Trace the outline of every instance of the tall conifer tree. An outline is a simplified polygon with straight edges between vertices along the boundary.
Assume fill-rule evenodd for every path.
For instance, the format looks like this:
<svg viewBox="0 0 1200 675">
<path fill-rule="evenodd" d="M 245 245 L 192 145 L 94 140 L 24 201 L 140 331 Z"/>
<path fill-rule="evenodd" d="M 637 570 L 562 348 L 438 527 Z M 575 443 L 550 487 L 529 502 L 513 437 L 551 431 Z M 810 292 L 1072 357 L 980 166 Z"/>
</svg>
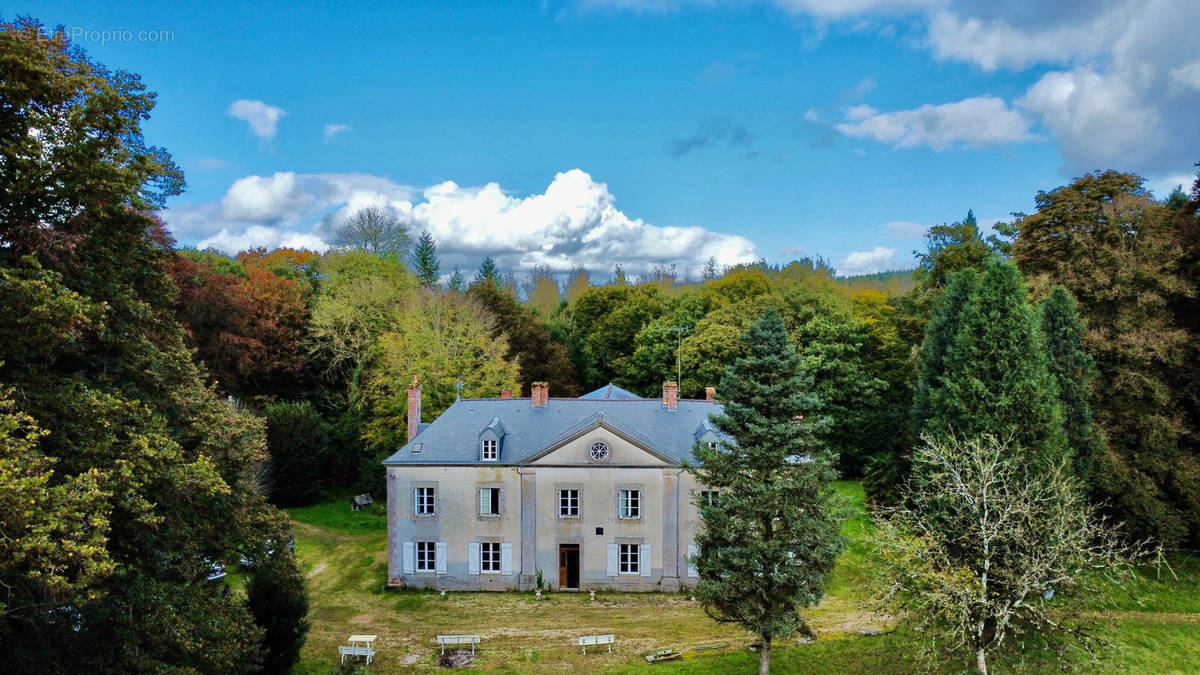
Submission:
<svg viewBox="0 0 1200 675">
<path fill-rule="evenodd" d="M 1094 362 L 1082 347 L 1083 327 L 1076 301 L 1069 291 L 1056 285 L 1041 306 L 1041 326 L 1046 342 L 1049 369 L 1056 382 L 1063 411 L 1064 431 L 1067 443 L 1072 453 L 1076 476 L 1086 483 L 1096 458 L 1103 447 L 1103 441 L 1098 428 L 1093 421 L 1093 413 L 1090 403 L 1089 381 L 1095 374 Z"/>
<path fill-rule="evenodd" d="M 695 594 L 716 621 L 737 623 L 762 639 L 759 673 L 769 672 L 772 641 L 808 630 L 798 608 L 815 605 L 822 598 L 825 581 L 843 547 L 832 482 L 836 475 L 832 453 L 817 439 L 829 421 L 817 414 L 821 402 L 812 389 L 812 378 L 803 374 L 800 359 L 790 341 L 779 311 L 772 307 L 741 336 L 746 354 L 728 367 L 719 389 L 724 396 L 724 413 L 711 419 L 728 440 L 713 448 L 699 443 L 693 452 L 702 465 L 688 468 L 701 485 L 718 492 L 718 498 L 698 503 L 705 527 L 696 539 L 701 551 L 695 563 L 700 577 Z"/>
<path fill-rule="evenodd" d="M 932 317 L 926 327 L 925 337 L 918 357 L 918 377 L 914 392 L 914 428 L 919 435 L 924 432 L 931 413 L 930 406 L 931 392 L 938 387 L 944 370 L 946 354 L 955 340 L 960 323 L 962 311 L 978 282 L 978 276 L 974 268 L 967 268 L 951 275 L 947 288 L 935 305 Z"/>
<path fill-rule="evenodd" d="M 1055 456 L 1067 451 L 1056 383 L 1049 370 L 1045 347 L 1037 315 L 1026 299 L 1026 289 L 1019 271 L 1011 263 L 997 260 L 990 263 L 963 308 L 956 336 L 946 352 L 940 386 L 930 390 L 930 414 L 926 429 L 927 433 L 972 438 L 987 434 L 1005 437 L 1011 435 L 1015 445 L 1029 451 Z"/>
<path fill-rule="evenodd" d="M 417 245 L 414 250 L 413 259 L 416 276 L 421 285 L 427 288 L 432 288 L 437 284 L 440 265 L 437 255 L 435 242 L 429 230 L 423 230 L 419 238 Z"/>
</svg>

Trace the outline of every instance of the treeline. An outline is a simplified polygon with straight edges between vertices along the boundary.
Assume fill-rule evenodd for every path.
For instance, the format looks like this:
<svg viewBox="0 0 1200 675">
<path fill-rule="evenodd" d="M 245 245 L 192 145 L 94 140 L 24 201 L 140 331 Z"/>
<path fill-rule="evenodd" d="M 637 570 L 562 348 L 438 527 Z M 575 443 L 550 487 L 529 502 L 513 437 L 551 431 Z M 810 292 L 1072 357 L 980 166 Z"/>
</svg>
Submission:
<svg viewBox="0 0 1200 675">
<path fill-rule="evenodd" d="M 1038 196 L 1039 210 L 983 235 L 971 213 L 962 221 L 930 228 L 915 272 L 839 279 L 821 259 L 717 269 L 711 262 L 704 281 L 680 282 L 666 268 L 632 281 L 618 265 L 607 282 L 595 286 L 584 269 L 560 279 L 542 267 L 522 279 L 501 275 L 492 259 L 484 259 L 470 282 L 441 274 L 435 240 L 423 231 L 412 248 L 404 223 L 392 222 L 388 246 L 363 241 L 348 222 L 339 232 L 340 249 L 320 256 L 307 251 L 250 251 L 231 259 L 212 252 L 180 251 L 174 273 L 181 291 L 176 312 L 221 391 L 243 398 L 267 417 L 273 460 L 269 483 L 281 504 L 313 499 L 323 488 L 338 484 L 380 490 L 378 460 L 404 444 L 408 385 L 415 376 L 423 382 L 425 421 L 431 421 L 459 395 L 492 397 L 508 386 L 527 394 L 533 381 L 549 381 L 553 395 L 573 396 L 611 382 L 646 396 L 656 396 L 664 379 L 679 379 L 681 395 L 699 398 L 746 349 L 738 338 L 769 306 L 778 308 L 831 422 L 821 438 L 835 450 L 843 476 L 866 478 L 871 499 L 885 504 L 908 473 L 908 455 L 928 426 L 933 402 L 991 401 L 992 414 L 1020 434 L 1035 403 L 1057 418 L 1096 501 L 1105 503 L 1135 533 L 1176 545 L 1197 541 L 1196 402 L 1196 199 L 1177 195 L 1156 203 L 1133 176 L 1108 171 Z M 970 302 L 974 293 L 1002 294 L 1023 307 L 1034 333 L 1001 322 Z M 981 363 L 984 355 L 962 352 L 961 339 L 975 349 L 1010 350 L 992 371 L 976 373 L 970 390 L 952 388 L 943 369 Z M 939 413 L 960 428 L 999 428 L 962 405 Z M 968 269 L 984 280 L 1002 262 L 1009 288 L 967 288 Z M 967 317 L 980 324 L 969 340 L 956 332 Z M 1021 368 L 1045 374 L 1009 388 Z M 313 429 L 300 437 L 287 430 Z"/>
</svg>

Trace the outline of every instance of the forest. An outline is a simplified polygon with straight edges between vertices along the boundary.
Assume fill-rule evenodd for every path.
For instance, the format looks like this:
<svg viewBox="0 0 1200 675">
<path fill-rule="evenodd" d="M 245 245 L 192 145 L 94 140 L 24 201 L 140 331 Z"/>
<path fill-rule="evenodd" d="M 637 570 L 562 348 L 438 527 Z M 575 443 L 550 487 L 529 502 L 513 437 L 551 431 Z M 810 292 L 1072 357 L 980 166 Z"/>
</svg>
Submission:
<svg viewBox="0 0 1200 675">
<path fill-rule="evenodd" d="M 987 230 L 971 214 L 927 231 L 915 271 L 843 279 L 821 258 L 726 267 L 708 261 L 700 278 L 682 279 L 668 267 L 628 276 L 619 263 L 610 270 L 498 270 L 490 256 L 467 274 L 442 266 L 431 233 L 379 210 L 365 209 L 341 225 L 331 250 L 259 249 L 228 254 L 177 247 L 157 213 L 186 183 L 167 150 L 146 145 L 141 131 L 155 100 L 135 74 L 107 69 L 35 23 L 20 20 L 0 30 L 0 412 L 0 645 L 26 645 L 0 657 L 13 671 L 285 670 L 295 660 L 306 628 L 303 575 L 285 550 L 291 524 L 282 509 L 355 492 L 384 497 L 382 460 L 406 442 L 407 385 L 418 377 L 424 391 L 423 421 L 431 421 L 458 397 L 493 397 L 546 380 L 552 397 L 573 397 L 609 383 L 655 398 L 664 380 L 678 380 L 682 397 L 702 398 L 751 347 L 743 337 L 765 314 L 778 315 L 824 424 L 814 430 L 842 479 L 861 479 L 873 506 L 902 509 L 911 466 L 932 460 L 913 451 L 947 428 L 972 439 L 998 433 L 1006 443 L 1067 460 L 1089 503 L 1119 526 L 1123 537 L 1171 550 L 1200 547 L 1200 181 L 1159 201 L 1137 175 L 1102 169 L 1032 197 L 1037 208 Z M 230 555 L 250 562 L 245 600 L 193 582 Z M 68 663 L 58 643 L 74 643 Z"/>
</svg>

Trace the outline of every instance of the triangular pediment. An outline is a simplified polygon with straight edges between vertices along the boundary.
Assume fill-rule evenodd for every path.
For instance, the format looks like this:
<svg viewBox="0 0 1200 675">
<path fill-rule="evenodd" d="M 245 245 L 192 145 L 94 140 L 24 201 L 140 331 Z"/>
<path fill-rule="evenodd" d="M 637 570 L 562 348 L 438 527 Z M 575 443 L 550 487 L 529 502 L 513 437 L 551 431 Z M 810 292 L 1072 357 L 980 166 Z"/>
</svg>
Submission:
<svg viewBox="0 0 1200 675">
<path fill-rule="evenodd" d="M 678 462 L 660 452 L 638 434 L 607 418 L 602 414 L 596 414 L 580 423 L 563 435 L 527 456 L 519 464 L 526 465 L 585 466 L 677 466 Z M 603 460 L 595 458 L 602 452 L 592 452 L 597 442 L 606 445 L 607 453 Z"/>
</svg>

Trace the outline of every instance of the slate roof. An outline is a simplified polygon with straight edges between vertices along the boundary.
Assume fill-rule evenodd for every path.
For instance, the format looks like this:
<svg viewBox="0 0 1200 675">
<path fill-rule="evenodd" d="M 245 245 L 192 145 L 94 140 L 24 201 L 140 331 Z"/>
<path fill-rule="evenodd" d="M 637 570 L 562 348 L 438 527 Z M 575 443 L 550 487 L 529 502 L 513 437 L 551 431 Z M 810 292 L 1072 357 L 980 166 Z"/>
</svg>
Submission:
<svg viewBox="0 0 1200 675">
<path fill-rule="evenodd" d="M 691 450 L 710 414 L 720 414 L 720 403 L 700 400 L 679 400 L 676 410 L 668 410 L 660 399 L 577 399 L 551 398 L 543 407 L 533 408 L 529 398 L 506 399 L 463 399 L 455 402 L 433 422 L 423 426 L 416 437 L 382 463 L 387 466 L 422 465 L 514 465 L 529 461 L 597 425 L 602 425 L 673 463 L 695 462 Z M 480 460 L 480 434 L 491 425 L 497 424 L 504 430 L 498 462 Z"/>
<path fill-rule="evenodd" d="M 596 390 L 583 395 L 579 399 L 594 400 L 641 400 L 641 397 L 629 391 L 610 383 Z"/>
</svg>

